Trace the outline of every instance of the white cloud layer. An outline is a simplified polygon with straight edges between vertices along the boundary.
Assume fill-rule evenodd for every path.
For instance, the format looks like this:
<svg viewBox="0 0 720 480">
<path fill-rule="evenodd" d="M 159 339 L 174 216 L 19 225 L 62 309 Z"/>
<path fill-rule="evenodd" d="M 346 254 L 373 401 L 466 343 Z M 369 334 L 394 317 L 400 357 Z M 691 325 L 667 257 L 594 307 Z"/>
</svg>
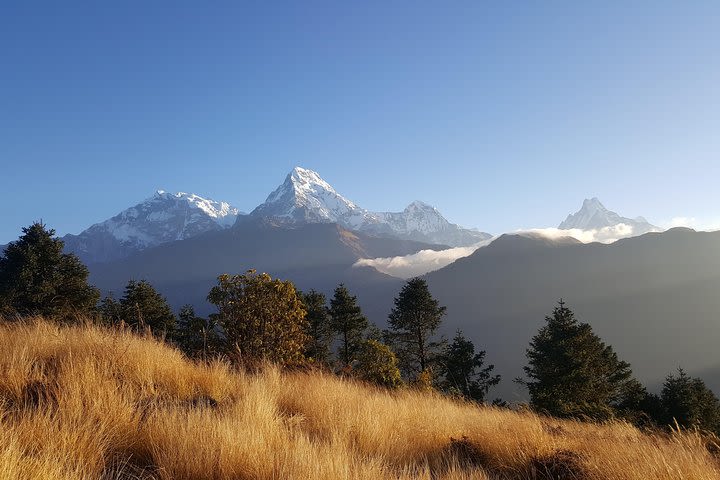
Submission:
<svg viewBox="0 0 720 480">
<path fill-rule="evenodd" d="M 441 268 L 451 263 L 460 258 L 469 256 L 479 248 L 487 245 L 494 239 L 490 239 L 468 247 L 457 247 L 438 251 L 430 250 L 423 250 L 411 255 L 393 257 L 366 259 L 360 259 L 353 266 L 368 266 L 373 267 L 379 271 L 386 274 L 401 278 L 410 278 L 424 274 Z"/>
<path fill-rule="evenodd" d="M 457 247 L 439 251 L 425 250 L 410 255 L 384 258 L 360 259 L 353 266 L 370 266 L 385 274 L 405 279 L 420 275 L 443 268 L 458 259 L 469 256 L 478 249 L 491 243 L 495 238 L 467 247 Z M 526 233 L 539 234 L 554 239 L 571 236 L 584 243 L 598 242 L 603 243 L 611 243 L 619 239 L 633 236 L 633 226 L 625 224 L 619 224 L 614 226 L 590 230 L 583 230 L 577 229 L 563 230 L 556 228 L 533 229 L 519 230 L 513 233 L 521 234 Z"/>
<path fill-rule="evenodd" d="M 633 226 L 626 224 L 617 224 L 619 225 L 610 226 L 599 229 L 584 230 L 578 229 L 572 229 L 564 230 L 556 228 L 550 228 L 521 230 L 515 233 L 529 232 L 543 235 L 552 239 L 564 237 L 572 237 L 584 243 L 590 243 L 594 242 L 605 243 L 612 243 L 619 239 L 631 237 L 635 234 Z"/>
</svg>

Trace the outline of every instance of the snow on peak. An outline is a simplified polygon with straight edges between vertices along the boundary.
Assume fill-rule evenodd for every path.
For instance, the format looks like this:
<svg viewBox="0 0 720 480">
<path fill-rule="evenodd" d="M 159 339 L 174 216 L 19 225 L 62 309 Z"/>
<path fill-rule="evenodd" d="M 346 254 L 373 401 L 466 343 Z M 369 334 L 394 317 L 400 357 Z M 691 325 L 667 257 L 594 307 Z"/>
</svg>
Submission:
<svg viewBox="0 0 720 480">
<path fill-rule="evenodd" d="M 287 176 L 283 184 L 271 193 L 265 202 L 254 210 L 251 215 L 261 217 L 270 217 L 289 223 L 337 223 L 346 228 L 374 234 L 388 234 L 422 241 L 455 245 L 463 245 L 477 242 L 480 236 L 482 240 L 489 235 L 478 232 L 472 232 L 450 223 L 433 207 L 421 201 L 414 201 L 402 212 L 372 212 L 362 208 L 340 194 L 315 171 L 296 166 Z"/>
<path fill-rule="evenodd" d="M 283 184 L 270 194 L 264 203 L 259 206 L 251 213 L 256 216 L 271 217 L 294 222 L 323 223 L 343 223 L 343 219 L 359 224 L 365 220 L 367 212 L 357 206 L 352 202 L 336 192 L 334 188 L 320 177 L 319 173 L 300 167 L 295 167 L 287 176 Z"/>
<path fill-rule="evenodd" d="M 189 238 L 208 231 L 224 229 L 233 225 L 240 212 L 226 202 L 220 202 L 204 198 L 194 194 L 182 192 L 171 193 L 158 189 L 153 196 L 105 221 L 92 226 L 77 236 L 87 240 L 100 236 L 109 237 L 128 248 L 139 250 L 171 241 Z"/>
<path fill-rule="evenodd" d="M 580 210 L 573 214 L 571 214 L 559 225 L 559 229 L 566 230 L 574 229 L 585 230 L 594 230 L 617 226 L 622 224 L 631 228 L 633 235 L 650 232 L 659 229 L 650 224 L 642 217 L 638 217 L 634 219 L 623 217 L 616 213 L 607 209 L 596 196 L 591 199 L 585 199 Z"/>
</svg>

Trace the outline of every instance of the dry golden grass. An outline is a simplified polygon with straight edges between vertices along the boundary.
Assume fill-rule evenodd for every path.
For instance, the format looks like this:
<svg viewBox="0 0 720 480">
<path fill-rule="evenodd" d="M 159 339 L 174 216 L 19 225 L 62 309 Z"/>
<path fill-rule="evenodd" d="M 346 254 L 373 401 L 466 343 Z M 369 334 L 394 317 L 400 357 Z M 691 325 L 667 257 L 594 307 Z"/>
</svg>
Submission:
<svg viewBox="0 0 720 480">
<path fill-rule="evenodd" d="M 0 326 L 0 479 L 340 479 L 550 479 L 720 479 L 718 463 L 701 436 L 692 432 L 649 436 L 622 422 L 602 425 L 549 419 L 530 414 L 453 402 L 439 396 L 406 390 L 390 393 L 319 373 L 282 373 L 270 366 L 258 374 L 237 373 L 221 362 L 205 365 L 192 363 L 171 347 L 129 333 L 86 326 L 62 327 L 39 321 Z"/>
</svg>

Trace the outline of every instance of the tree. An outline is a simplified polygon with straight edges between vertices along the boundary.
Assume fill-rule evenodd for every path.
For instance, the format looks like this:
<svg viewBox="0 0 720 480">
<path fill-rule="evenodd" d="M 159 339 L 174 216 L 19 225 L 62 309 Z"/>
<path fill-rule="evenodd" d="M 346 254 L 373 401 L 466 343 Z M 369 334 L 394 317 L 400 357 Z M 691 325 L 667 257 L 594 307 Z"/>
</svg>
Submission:
<svg viewBox="0 0 720 480">
<path fill-rule="evenodd" d="M 358 355 L 357 361 L 352 371 L 357 378 L 378 385 L 389 388 L 396 388 L 402 385 L 401 375 L 397 365 L 397 358 L 390 348 L 386 345 L 376 340 L 369 339 L 362 342 Z"/>
<path fill-rule="evenodd" d="M 394 301 L 394 306 L 389 316 L 389 325 L 392 338 L 402 369 L 410 376 L 429 371 L 440 350 L 442 344 L 431 339 L 439 327 L 446 310 L 445 306 L 440 306 L 437 300 L 433 298 L 429 291 L 426 281 L 420 278 L 413 278 L 406 283 Z"/>
<path fill-rule="evenodd" d="M 214 351 L 218 341 L 216 330 L 216 326 L 213 318 L 207 319 L 196 315 L 193 305 L 184 305 L 179 312 L 176 333 L 176 340 L 180 348 L 190 357 L 201 357 L 205 358 L 210 353 Z"/>
<path fill-rule="evenodd" d="M 302 294 L 302 298 L 306 312 L 307 330 L 308 341 L 305 352 L 306 357 L 320 363 L 327 363 L 330 358 L 330 345 L 332 341 L 333 333 L 330 322 L 330 317 L 328 309 L 326 305 L 326 298 L 324 294 L 312 290 L 306 294 Z"/>
<path fill-rule="evenodd" d="M 358 354 L 363 342 L 363 335 L 368 326 L 368 320 L 362 313 L 361 309 L 357 303 L 357 298 L 351 295 L 344 285 L 340 284 L 334 291 L 334 295 L 330 303 L 330 324 L 332 331 L 340 336 L 340 346 L 338 352 L 338 357 L 345 366 L 350 365 Z"/>
<path fill-rule="evenodd" d="M 63 253 L 64 242 L 55 237 L 55 231 L 47 228 L 41 223 L 34 223 L 29 227 L 21 229 L 23 233 L 18 240 L 9 244 L 0 258 L 0 314 L 11 315 L 38 315 L 64 320 L 68 320 L 93 313 L 99 298 L 99 290 L 87 284 L 88 270 L 75 255 Z"/>
<path fill-rule="evenodd" d="M 237 354 L 238 360 L 253 362 L 267 360 L 286 365 L 296 364 L 304 361 L 304 353 L 307 341 L 305 311 L 303 304 L 292 282 L 278 280 L 265 273 L 257 274 L 253 269 L 242 275 L 222 275 L 218 277 L 218 285 L 212 288 L 207 299 L 218 308 L 218 321 L 223 330 L 225 338 L 225 347 L 228 352 Z"/>
<path fill-rule="evenodd" d="M 533 338 L 527 351 L 528 363 L 524 370 L 529 380 L 518 379 L 519 383 L 526 385 L 530 393 L 531 405 L 536 410 L 561 417 L 586 416 L 597 419 L 605 419 L 614 416 L 622 405 L 627 402 L 627 394 L 636 390 L 637 382 L 633 379 L 629 363 L 620 360 L 611 347 L 602 342 L 589 325 L 578 321 L 571 310 L 561 300 L 551 316 L 546 317 L 546 323 Z"/>
<path fill-rule="evenodd" d="M 119 324 L 122 320 L 122 307 L 119 302 L 115 300 L 111 293 L 102 299 L 98 307 L 98 312 L 101 322 L 108 325 L 112 325 Z"/>
<path fill-rule="evenodd" d="M 440 366 L 441 379 L 440 388 L 446 392 L 460 395 L 466 398 L 479 402 L 483 402 L 487 393 L 491 387 L 497 385 L 501 379 L 500 375 L 493 375 L 494 365 L 484 366 L 485 351 L 475 352 L 474 344 L 463 336 L 462 332 L 458 330 L 451 344 L 447 346 L 441 357 Z"/>
<path fill-rule="evenodd" d="M 694 427 L 720 434 L 720 401 L 701 379 L 690 377 L 683 369 L 678 369 L 678 376 L 670 375 L 665 379 L 661 395 L 661 399 L 665 412 L 665 423 L 671 425 L 677 422 L 680 426 L 688 428 Z"/>
<path fill-rule="evenodd" d="M 174 333 L 175 317 L 165 298 L 157 292 L 151 284 L 144 280 L 138 281 L 130 280 L 125 288 L 124 295 L 120 300 L 120 304 L 122 320 L 134 327 L 140 328 L 149 327 L 152 333 L 157 336 L 170 336 Z"/>
</svg>

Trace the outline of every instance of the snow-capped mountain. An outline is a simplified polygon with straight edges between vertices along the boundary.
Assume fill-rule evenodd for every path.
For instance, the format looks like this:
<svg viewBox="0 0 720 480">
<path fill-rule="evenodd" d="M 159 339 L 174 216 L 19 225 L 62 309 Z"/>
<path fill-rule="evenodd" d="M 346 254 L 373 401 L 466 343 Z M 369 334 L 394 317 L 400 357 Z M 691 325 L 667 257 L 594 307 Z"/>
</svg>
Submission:
<svg viewBox="0 0 720 480">
<path fill-rule="evenodd" d="M 346 228 L 374 234 L 455 246 L 464 246 L 474 244 L 491 237 L 489 234 L 460 227 L 447 221 L 435 208 L 420 201 L 412 202 L 403 212 L 372 212 L 360 207 L 340 194 L 314 171 L 296 166 L 287 176 L 283 184 L 270 194 L 265 202 L 250 213 L 252 217 L 271 218 L 285 224 L 326 223 L 337 223 Z"/>
<path fill-rule="evenodd" d="M 566 230 L 572 229 L 589 230 L 597 230 L 609 227 L 614 227 L 620 225 L 624 225 L 632 228 L 632 235 L 638 235 L 653 231 L 660 231 L 659 228 L 651 224 L 643 217 L 637 217 L 633 219 L 621 216 L 615 212 L 609 210 L 600 202 L 598 198 L 585 199 L 580 210 L 573 214 L 568 215 L 565 221 L 561 222 L 558 228 Z"/>
<path fill-rule="evenodd" d="M 206 232 L 228 228 L 234 224 L 240 211 L 229 204 L 208 199 L 189 193 L 171 193 L 159 190 L 153 196 L 107 220 L 92 226 L 77 235 L 68 235 L 63 238 L 67 251 L 73 252 L 89 263 L 103 262 L 121 258 L 138 251 L 172 241 L 187 239 Z"/>
</svg>

